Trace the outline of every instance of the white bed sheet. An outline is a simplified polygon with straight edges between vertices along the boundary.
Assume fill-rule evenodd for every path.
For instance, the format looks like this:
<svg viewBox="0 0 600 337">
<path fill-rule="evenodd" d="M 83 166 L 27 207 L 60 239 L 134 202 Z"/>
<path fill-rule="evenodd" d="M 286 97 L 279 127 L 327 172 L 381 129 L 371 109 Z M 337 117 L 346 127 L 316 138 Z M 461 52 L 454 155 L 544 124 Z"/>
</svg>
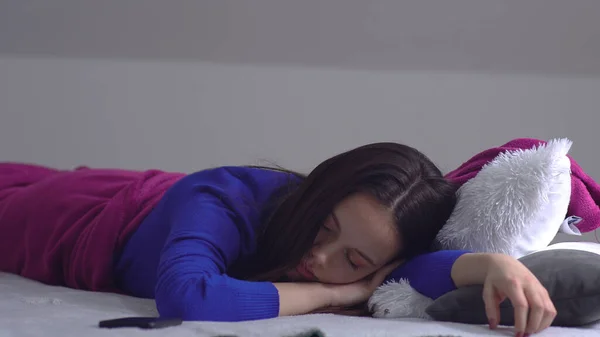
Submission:
<svg viewBox="0 0 600 337">
<path fill-rule="evenodd" d="M 190 336 L 211 337 L 227 335 L 273 337 L 288 336 L 317 327 L 328 337 L 460 336 L 464 337 L 487 336 L 513 336 L 511 329 L 505 327 L 491 332 L 487 327 L 461 324 L 425 321 L 413 319 L 399 320 L 386 320 L 370 318 L 360 318 L 331 315 L 309 315 L 248 322 L 226 323 L 186 322 L 180 326 L 156 330 L 144 330 L 133 328 L 108 330 L 98 328 L 97 324 L 100 320 L 132 316 L 155 316 L 156 312 L 153 301 L 112 294 L 93 293 L 45 285 L 13 275 L 0 273 L 0 337 L 33 336 L 89 337 L 102 336 L 167 336 L 171 337 Z M 586 328 L 561 328 L 553 327 L 538 335 L 542 337 L 564 337 L 575 336 L 579 337 L 600 336 L 600 323 Z"/>
</svg>

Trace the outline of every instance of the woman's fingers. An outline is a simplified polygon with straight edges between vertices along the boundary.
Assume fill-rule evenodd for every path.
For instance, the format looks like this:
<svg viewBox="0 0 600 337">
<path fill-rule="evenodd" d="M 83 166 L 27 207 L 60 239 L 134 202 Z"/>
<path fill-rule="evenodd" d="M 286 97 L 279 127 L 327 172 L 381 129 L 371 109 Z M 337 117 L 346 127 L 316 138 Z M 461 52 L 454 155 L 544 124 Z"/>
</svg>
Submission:
<svg viewBox="0 0 600 337">
<path fill-rule="evenodd" d="M 511 282 L 503 290 L 496 290 L 492 284 L 484 284 L 483 297 L 486 313 L 489 323 L 491 329 L 495 329 L 498 325 L 500 321 L 500 311 L 499 307 L 504 298 L 503 294 L 504 292 L 511 302 L 514 309 L 514 324 L 516 336 L 521 337 L 526 334 L 531 334 L 539 332 L 549 327 L 556 316 L 556 310 L 546 291 L 543 287 L 531 287 L 525 288 L 515 282 Z"/>
<path fill-rule="evenodd" d="M 535 333 L 539 331 L 543 319 L 546 313 L 546 304 L 543 296 L 538 288 L 526 288 L 525 292 L 529 305 L 529 312 L 527 326 L 525 330 L 526 333 L 529 334 Z"/>
<path fill-rule="evenodd" d="M 544 317 L 541 322 L 540 325 L 539 331 L 543 330 L 547 328 L 551 325 L 555 318 L 557 314 L 557 312 L 554 305 L 551 300 L 549 296 L 547 296 L 545 302 L 545 312 Z"/>
<path fill-rule="evenodd" d="M 536 333 L 550 326 L 556 315 L 556 310 L 546 290 L 533 274 L 521 263 L 510 257 L 494 255 L 495 259 L 491 259 L 491 268 L 488 268 L 484 285 L 484 297 L 487 313 L 491 328 L 500 320 L 499 305 L 507 296 L 514 309 L 514 325 L 516 336 L 521 337 L 526 334 Z"/>
<path fill-rule="evenodd" d="M 402 261 L 396 261 L 383 267 L 378 270 L 373 276 L 370 283 L 375 288 L 379 287 L 383 282 L 387 276 L 393 272 L 397 267 L 401 265 Z"/>
<path fill-rule="evenodd" d="M 528 300 L 525 294 L 522 286 L 519 281 L 511 280 L 507 285 L 503 291 L 511 302 L 514 309 L 515 332 L 517 337 L 522 337 L 526 330 L 528 320 L 528 316 L 529 308 Z"/>
<path fill-rule="evenodd" d="M 539 332 L 550 326 L 556 315 L 556 310 L 547 292 L 541 284 L 524 286 L 513 283 L 507 290 L 507 294 L 514 308 L 515 326 L 516 336 L 521 337 L 525 334 L 531 334 Z"/>
<path fill-rule="evenodd" d="M 500 321 L 499 301 L 497 299 L 499 298 L 496 294 L 494 287 L 488 283 L 485 283 L 483 290 L 483 299 L 485 306 L 486 315 L 488 319 L 490 329 L 496 329 Z"/>
<path fill-rule="evenodd" d="M 397 260 L 385 266 L 380 269 L 380 273 L 383 275 L 383 279 L 384 278 L 393 272 L 396 268 L 400 266 L 403 262 L 402 260 Z"/>
</svg>

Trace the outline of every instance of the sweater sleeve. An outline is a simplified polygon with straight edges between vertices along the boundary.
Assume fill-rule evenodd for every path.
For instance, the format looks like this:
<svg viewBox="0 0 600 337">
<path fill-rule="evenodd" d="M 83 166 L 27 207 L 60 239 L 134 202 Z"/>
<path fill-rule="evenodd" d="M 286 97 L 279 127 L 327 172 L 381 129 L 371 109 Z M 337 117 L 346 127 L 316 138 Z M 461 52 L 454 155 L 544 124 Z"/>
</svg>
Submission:
<svg viewBox="0 0 600 337">
<path fill-rule="evenodd" d="M 276 317 L 279 311 L 279 295 L 274 285 L 269 282 L 252 282 L 235 279 L 226 275 L 227 268 L 239 258 L 243 237 L 239 217 L 216 194 L 211 192 L 209 187 L 203 190 L 197 190 L 189 195 L 178 196 L 170 201 L 168 218 L 171 229 L 160 256 L 155 294 L 156 304 L 161 317 L 175 317 L 187 320 L 232 321 L 252 320 Z"/>
<path fill-rule="evenodd" d="M 452 266 L 458 258 L 469 251 L 455 250 L 442 250 L 418 256 L 408 261 L 397 268 L 387 277 L 387 281 L 390 281 L 403 279 L 407 280 L 413 289 L 422 294 L 435 300 L 446 293 L 456 289 L 454 282 L 451 277 Z"/>
</svg>

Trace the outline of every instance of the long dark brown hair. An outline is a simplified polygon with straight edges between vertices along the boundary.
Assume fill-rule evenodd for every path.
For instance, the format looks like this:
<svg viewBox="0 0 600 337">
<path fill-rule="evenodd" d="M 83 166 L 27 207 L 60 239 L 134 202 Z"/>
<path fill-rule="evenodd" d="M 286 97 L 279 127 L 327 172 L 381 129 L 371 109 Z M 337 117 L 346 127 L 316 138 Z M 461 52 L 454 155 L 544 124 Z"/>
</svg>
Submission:
<svg viewBox="0 0 600 337">
<path fill-rule="evenodd" d="M 351 194 L 358 192 L 369 193 L 393 212 L 402 244 L 398 257 L 409 258 L 429 250 L 435 237 L 450 215 L 456 202 L 456 187 L 444 178 L 439 169 L 423 154 L 412 147 L 395 143 L 376 143 L 367 145 L 342 153 L 327 160 L 319 165 L 306 177 L 293 172 L 299 178 L 298 183 L 285 186 L 272 196 L 272 207 L 265 209 L 265 220 L 264 229 L 259 238 L 257 253 L 244 269 L 252 271 L 251 275 L 246 275 L 245 279 L 275 281 L 282 277 L 285 271 L 296 266 L 310 249 L 320 228 L 337 203 Z"/>
</svg>

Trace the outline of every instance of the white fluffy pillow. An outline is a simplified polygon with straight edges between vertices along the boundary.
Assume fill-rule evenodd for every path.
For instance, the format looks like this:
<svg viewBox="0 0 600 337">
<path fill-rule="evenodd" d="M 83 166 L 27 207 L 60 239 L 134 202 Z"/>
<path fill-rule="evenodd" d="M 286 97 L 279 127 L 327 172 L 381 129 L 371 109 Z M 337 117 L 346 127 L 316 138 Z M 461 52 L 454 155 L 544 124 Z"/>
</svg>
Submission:
<svg viewBox="0 0 600 337">
<path fill-rule="evenodd" d="M 401 279 L 397 281 L 384 284 L 379 287 L 370 298 L 368 302 L 368 308 L 374 318 L 415 318 L 430 319 L 430 316 L 426 313 L 426 309 L 434 302 L 432 299 L 421 294 L 412 288 L 407 280 Z"/>
<path fill-rule="evenodd" d="M 481 169 L 479 173 L 460 187 L 456 206 L 451 216 L 436 238 L 436 248 L 450 250 L 454 249 L 507 254 L 517 258 L 547 247 L 557 234 L 566 216 L 571 194 L 571 184 L 570 161 L 567 154 L 573 142 L 567 139 L 558 139 L 532 149 L 509 151 L 501 154 Z"/>
</svg>

